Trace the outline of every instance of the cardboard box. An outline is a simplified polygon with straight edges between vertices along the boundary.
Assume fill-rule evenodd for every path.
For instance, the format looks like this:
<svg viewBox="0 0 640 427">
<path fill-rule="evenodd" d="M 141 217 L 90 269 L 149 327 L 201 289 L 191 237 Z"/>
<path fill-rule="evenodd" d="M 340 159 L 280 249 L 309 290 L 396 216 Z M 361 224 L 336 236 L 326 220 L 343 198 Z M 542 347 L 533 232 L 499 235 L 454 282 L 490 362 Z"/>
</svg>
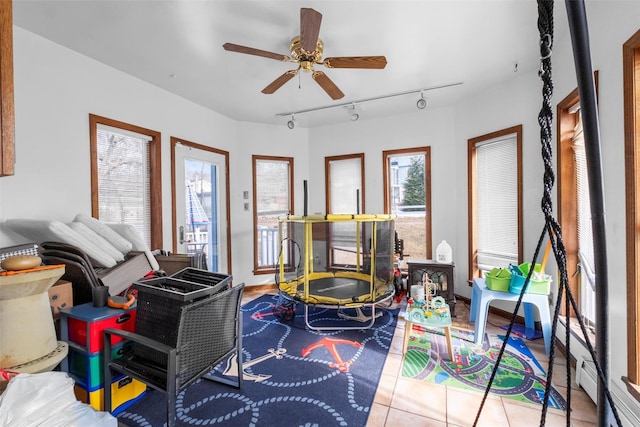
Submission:
<svg viewBox="0 0 640 427">
<path fill-rule="evenodd" d="M 73 300 L 72 283 L 65 280 L 58 280 L 54 285 L 49 288 L 48 292 L 51 311 L 54 319 L 59 318 L 59 312 L 61 308 L 68 308 L 73 306 Z"/>
<path fill-rule="evenodd" d="M 158 262 L 160 269 L 164 271 L 168 275 L 172 275 L 185 268 L 193 266 L 193 254 L 170 254 L 168 255 L 156 255 L 155 257 Z"/>
<path fill-rule="evenodd" d="M 133 284 L 133 282 L 142 278 L 153 269 L 145 253 L 143 252 L 130 252 L 125 261 L 108 270 L 98 272 L 98 276 L 102 281 L 104 285 L 109 287 L 109 295 L 117 295 L 126 290 Z"/>
</svg>

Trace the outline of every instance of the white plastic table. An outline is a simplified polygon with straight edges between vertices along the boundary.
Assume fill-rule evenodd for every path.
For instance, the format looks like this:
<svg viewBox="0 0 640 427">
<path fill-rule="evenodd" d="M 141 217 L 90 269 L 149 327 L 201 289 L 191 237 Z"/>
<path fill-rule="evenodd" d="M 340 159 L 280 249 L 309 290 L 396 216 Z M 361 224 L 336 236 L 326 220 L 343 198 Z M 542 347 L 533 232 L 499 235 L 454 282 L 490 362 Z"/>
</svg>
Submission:
<svg viewBox="0 0 640 427">
<path fill-rule="evenodd" d="M 512 301 L 517 302 L 519 294 L 491 290 L 486 287 L 485 278 L 476 278 L 473 282 L 473 286 L 470 313 L 470 321 L 474 322 L 474 340 L 477 345 L 481 344 L 484 336 L 488 311 L 491 301 L 496 300 Z M 547 295 L 526 293 L 522 300 L 524 308 L 525 320 L 525 329 L 534 331 L 535 327 L 534 306 L 538 307 L 546 353 L 549 354 L 552 342 L 549 304 Z"/>
</svg>

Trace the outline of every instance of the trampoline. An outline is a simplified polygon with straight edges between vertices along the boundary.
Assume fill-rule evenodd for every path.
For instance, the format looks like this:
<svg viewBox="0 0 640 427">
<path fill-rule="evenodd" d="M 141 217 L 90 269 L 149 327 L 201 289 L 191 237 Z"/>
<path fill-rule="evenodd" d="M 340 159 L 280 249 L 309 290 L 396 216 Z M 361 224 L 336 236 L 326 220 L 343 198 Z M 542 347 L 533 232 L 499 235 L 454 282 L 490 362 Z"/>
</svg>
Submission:
<svg viewBox="0 0 640 427">
<path fill-rule="evenodd" d="M 349 214 L 330 214 L 326 215 L 296 216 L 290 215 L 279 218 L 279 229 L 281 245 L 277 278 L 280 294 L 284 299 L 305 304 L 305 321 L 308 328 L 317 330 L 338 329 L 362 329 L 372 327 L 376 318 L 376 304 L 391 300 L 395 292 L 394 281 L 395 215 Z M 339 310 L 338 315 L 343 318 L 369 324 L 356 326 L 316 327 L 309 321 L 309 306 L 320 306 Z M 357 316 L 350 316 L 344 313 L 345 308 L 354 308 Z M 370 315 L 364 315 L 363 308 L 371 311 Z"/>
</svg>

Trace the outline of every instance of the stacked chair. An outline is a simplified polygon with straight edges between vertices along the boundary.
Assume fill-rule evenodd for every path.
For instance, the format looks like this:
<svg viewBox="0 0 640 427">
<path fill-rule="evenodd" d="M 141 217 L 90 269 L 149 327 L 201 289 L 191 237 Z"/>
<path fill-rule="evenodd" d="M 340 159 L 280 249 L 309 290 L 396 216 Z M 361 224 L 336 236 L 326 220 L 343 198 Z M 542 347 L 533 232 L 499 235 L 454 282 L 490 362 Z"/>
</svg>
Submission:
<svg viewBox="0 0 640 427">
<path fill-rule="evenodd" d="M 40 244 L 39 250 L 43 263 L 48 265 L 65 264 L 65 274 L 60 278 L 69 281 L 73 284 L 73 299 L 74 305 L 78 305 L 93 301 L 92 289 L 104 285 L 98 277 L 88 257 L 83 251 L 72 245 L 64 243 L 47 241 Z"/>
</svg>

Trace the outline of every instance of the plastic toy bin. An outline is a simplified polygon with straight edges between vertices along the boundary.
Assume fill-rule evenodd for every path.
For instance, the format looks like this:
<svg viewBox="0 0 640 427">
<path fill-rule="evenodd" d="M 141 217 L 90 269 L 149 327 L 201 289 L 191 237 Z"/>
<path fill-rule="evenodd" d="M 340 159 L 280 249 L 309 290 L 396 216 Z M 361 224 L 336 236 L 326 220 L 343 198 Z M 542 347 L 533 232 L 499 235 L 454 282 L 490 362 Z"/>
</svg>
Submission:
<svg viewBox="0 0 640 427">
<path fill-rule="evenodd" d="M 92 303 L 87 303 L 79 306 L 71 307 L 70 309 L 61 311 L 64 317 L 68 318 L 68 337 L 69 341 L 77 344 L 89 353 L 100 352 L 103 348 L 103 330 L 110 328 L 116 328 L 128 331 L 133 332 L 135 328 L 136 312 L 135 306 L 127 310 L 118 310 L 107 307 L 95 308 Z M 114 338 L 114 343 L 122 340 L 121 337 Z"/>
<path fill-rule="evenodd" d="M 509 286 L 509 292 L 515 294 L 520 294 L 525 283 L 526 279 L 526 275 L 523 275 L 521 270 L 516 266 L 510 265 L 511 274 L 511 278 Z M 528 293 L 529 287 L 527 287 L 526 293 Z"/>
<path fill-rule="evenodd" d="M 541 267 L 540 263 L 535 265 L 534 273 L 532 275 L 528 286 L 526 292 L 534 294 L 539 294 L 548 295 L 550 292 L 551 276 L 543 273 L 541 274 L 536 274 L 535 272 L 541 273 Z M 531 263 L 523 263 L 518 266 L 524 278 L 528 276 L 531 265 Z"/>
<path fill-rule="evenodd" d="M 498 268 L 494 268 L 485 274 L 485 282 L 488 289 L 495 291 L 505 292 L 509 292 L 509 287 L 511 279 L 511 274 L 508 269 Z"/>
<path fill-rule="evenodd" d="M 128 376 L 120 375 L 113 379 L 111 386 L 112 396 L 112 404 L 108 411 L 113 415 L 117 415 L 135 403 L 146 394 L 147 386 L 142 382 Z M 82 402 L 86 403 L 98 411 L 105 411 L 104 402 L 104 387 L 99 387 L 94 390 L 88 389 L 81 384 L 76 383 L 74 390 L 77 399 Z"/>
<path fill-rule="evenodd" d="M 85 389 L 92 391 L 104 386 L 103 364 L 104 360 L 102 351 L 90 354 L 70 346 L 68 356 L 69 373 L 73 375 L 74 380 Z M 121 357 L 132 350 L 132 342 L 123 341 L 116 344 L 112 347 L 112 358 L 116 359 Z"/>
</svg>

